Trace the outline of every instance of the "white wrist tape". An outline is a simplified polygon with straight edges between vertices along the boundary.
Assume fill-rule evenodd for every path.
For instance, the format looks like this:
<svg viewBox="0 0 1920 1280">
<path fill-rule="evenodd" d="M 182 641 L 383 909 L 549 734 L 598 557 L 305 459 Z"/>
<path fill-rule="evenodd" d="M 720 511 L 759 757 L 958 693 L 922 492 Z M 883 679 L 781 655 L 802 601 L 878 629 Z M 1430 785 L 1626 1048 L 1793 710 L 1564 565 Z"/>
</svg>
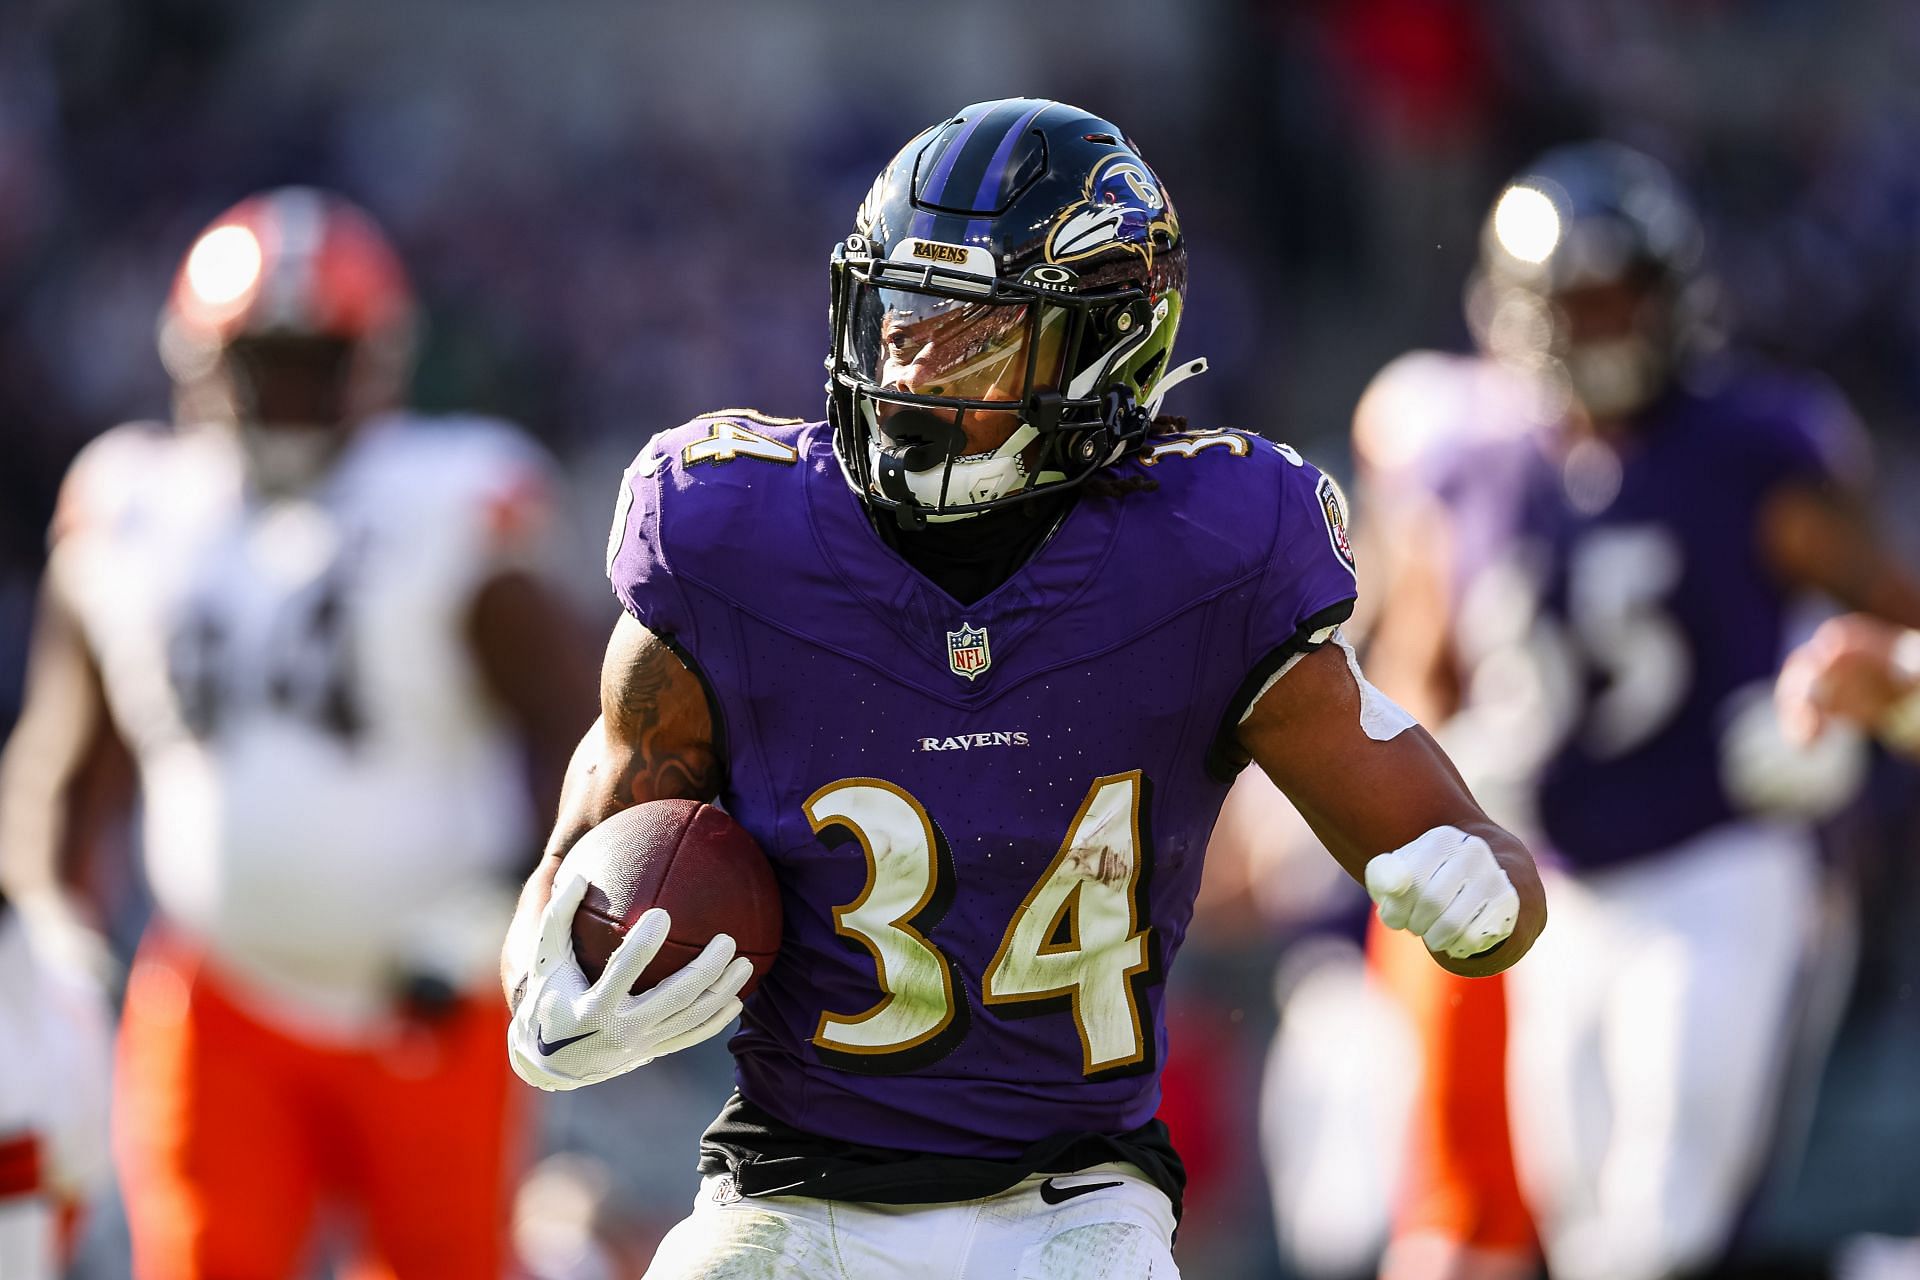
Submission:
<svg viewBox="0 0 1920 1280">
<path fill-rule="evenodd" d="M 1360 668 L 1356 652 L 1337 627 L 1314 632 L 1308 642 L 1315 645 L 1331 642 L 1342 651 L 1359 692 L 1361 725 L 1367 736 L 1377 741 L 1388 741 L 1418 723 L 1414 718 L 1367 679 Z M 1239 721 L 1244 724 L 1260 701 L 1306 654 L 1298 653 L 1289 657 L 1267 680 L 1249 702 Z"/>
</svg>

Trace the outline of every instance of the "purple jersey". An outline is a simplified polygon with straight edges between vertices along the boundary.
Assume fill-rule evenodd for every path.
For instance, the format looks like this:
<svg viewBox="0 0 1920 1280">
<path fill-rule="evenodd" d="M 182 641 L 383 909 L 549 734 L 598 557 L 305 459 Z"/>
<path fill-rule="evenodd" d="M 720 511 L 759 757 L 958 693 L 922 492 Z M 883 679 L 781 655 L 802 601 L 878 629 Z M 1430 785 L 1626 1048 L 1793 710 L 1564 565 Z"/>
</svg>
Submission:
<svg viewBox="0 0 1920 1280">
<path fill-rule="evenodd" d="M 1783 655 L 1787 593 L 1761 561 L 1758 515 L 1767 496 L 1786 483 L 1822 484 L 1852 427 L 1845 405 L 1823 387 L 1770 374 L 1746 373 L 1704 389 L 1677 389 L 1647 411 L 1625 444 L 1614 449 L 1591 440 L 1566 445 L 1541 434 L 1457 459 L 1439 493 L 1454 513 L 1457 571 L 1456 606 L 1463 651 L 1476 697 L 1515 683 L 1514 670 L 1498 671 L 1503 593 L 1497 584 L 1531 581 L 1538 609 L 1526 646 L 1534 659 L 1527 683 L 1558 708 L 1555 742 L 1543 761 L 1535 801 L 1537 820 L 1553 851 L 1577 866 L 1602 865 L 1655 852 L 1738 816 L 1720 780 L 1721 734 L 1739 699 L 1771 679 Z"/>
<path fill-rule="evenodd" d="M 688 655 L 712 692 L 728 770 L 722 800 L 774 861 L 786 909 L 784 945 L 731 1042 L 741 1095 L 786 1125 L 830 1139 L 940 1155 L 1003 1160 L 1054 1134 L 1126 1132 L 1153 1118 L 1164 1051 L 1163 980 L 1190 919 L 1205 844 L 1230 779 L 1209 754 L 1234 722 L 1264 659 L 1344 615 L 1355 589 L 1337 490 L 1290 450 L 1235 431 L 1166 436 L 1113 471 L 1159 484 L 1117 496 L 1083 493 L 1049 541 L 1007 582 L 971 606 L 956 604 L 883 544 L 835 462 L 829 428 L 716 414 L 655 438 L 627 474 L 611 547 L 609 577 L 626 608 Z"/>
</svg>

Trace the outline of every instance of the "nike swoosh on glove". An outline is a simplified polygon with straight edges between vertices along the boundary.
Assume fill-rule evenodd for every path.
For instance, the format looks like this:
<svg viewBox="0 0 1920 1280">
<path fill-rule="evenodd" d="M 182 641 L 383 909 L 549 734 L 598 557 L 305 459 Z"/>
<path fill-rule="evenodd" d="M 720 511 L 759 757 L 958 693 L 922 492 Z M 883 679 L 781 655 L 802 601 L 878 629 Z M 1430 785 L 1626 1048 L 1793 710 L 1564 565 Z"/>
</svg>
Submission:
<svg viewBox="0 0 1920 1280">
<path fill-rule="evenodd" d="M 670 929 L 670 916 L 658 907 L 643 913 L 614 951 L 598 981 L 589 983 L 572 950 L 570 935 L 573 916 L 587 889 L 587 879 L 576 874 L 564 877 L 543 912 L 536 954 L 508 1032 L 509 1055 L 515 1072 L 528 1083 L 549 1091 L 569 1090 L 614 1077 L 659 1057 L 696 1044 L 723 1030 L 741 1011 L 739 992 L 752 975 L 751 961 L 735 955 L 735 941 L 727 934 L 716 935 L 697 957 L 641 995 L 630 995 L 631 986 L 663 946 Z"/>
<path fill-rule="evenodd" d="M 1432 951 L 1465 960 L 1501 943 L 1512 933 L 1518 918 L 1519 896 L 1485 840 L 1449 825 L 1432 829 L 1399 849 L 1373 857 L 1366 865 L 1365 884 L 1384 925 L 1418 934 Z"/>
</svg>

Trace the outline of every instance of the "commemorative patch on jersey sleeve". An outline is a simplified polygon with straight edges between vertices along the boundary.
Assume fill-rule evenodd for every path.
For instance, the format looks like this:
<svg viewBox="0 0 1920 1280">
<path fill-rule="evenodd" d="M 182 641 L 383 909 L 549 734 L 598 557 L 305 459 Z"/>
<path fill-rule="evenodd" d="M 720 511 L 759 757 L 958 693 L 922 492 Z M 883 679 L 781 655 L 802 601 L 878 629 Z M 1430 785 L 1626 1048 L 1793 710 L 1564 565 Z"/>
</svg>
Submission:
<svg viewBox="0 0 1920 1280">
<path fill-rule="evenodd" d="M 1329 476 L 1323 474 L 1318 480 L 1316 494 L 1322 515 L 1326 525 L 1332 549 L 1349 571 L 1356 571 L 1355 559 L 1350 543 L 1345 512 L 1345 500 L 1336 482 Z"/>
</svg>

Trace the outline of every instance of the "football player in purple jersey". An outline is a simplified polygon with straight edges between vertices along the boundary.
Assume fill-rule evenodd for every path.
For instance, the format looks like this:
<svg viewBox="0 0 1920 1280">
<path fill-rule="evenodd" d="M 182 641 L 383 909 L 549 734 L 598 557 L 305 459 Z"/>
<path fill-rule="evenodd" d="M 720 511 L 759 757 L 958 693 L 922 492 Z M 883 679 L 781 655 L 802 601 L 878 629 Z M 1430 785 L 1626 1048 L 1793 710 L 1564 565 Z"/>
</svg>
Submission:
<svg viewBox="0 0 1920 1280">
<path fill-rule="evenodd" d="M 1158 1110 L 1165 978 L 1188 926 L 1209 831 L 1231 780 L 1251 759 L 1290 796 L 1391 925 L 1419 936 L 1440 965 L 1463 976 L 1496 973 L 1519 959 L 1545 924 L 1544 900 L 1527 850 L 1485 816 L 1429 736 L 1367 683 L 1337 633 L 1356 596 L 1343 495 L 1295 451 L 1248 432 L 1188 429 L 1158 413 L 1166 393 L 1205 366 L 1171 359 L 1186 294 L 1186 243 L 1168 191 L 1116 125 L 1056 101 L 982 102 L 917 134 L 883 170 L 833 254 L 828 420 L 808 423 L 728 409 L 652 438 L 623 478 L 609 547 L 608 574 L 625 610 L 606 651 L 602 714 L 577 751 L 547 861 L 529 883 L 503 957 L 515 1068 L 534 1085 L 563 1090 L 607 1078 L 718 1032 L 735 1018 L 748 968 L 727 937 L 640 997 L 626 991 L 667 933 L 662 912 L 642 917 L 595 985 L 585 981 L 566 938 L 584 884 L 563 859 L 580 835 L 621 808 L 660 797 L 719 798 L 768 853 L 781 885 L 786 936 L 730 1043 L 738 1087 L 703 1140 L 695 1209 L 661 1246 L 650 1276 L 964 1276 L 1168 1276 L 1184 1175 Z"/>
<path fill-rule="evenodd" d="M 1554 1275 L 1626 1280 L 1684 1274 L 1718 1260 L 1768 1150 L 1797 985 L 1807 967 L 1822 884 L 1807 821 L 1843 801 L 1858 778 L 1859 744 L 1841 732 L 1790 742 L 1767 696 L 1787 646 L 1791 604 L 1808 591 L 1906 623 L 1920 620 L 1920 588 L 1879 546 L 1856 496 L 1855 423 L 1831 388 L 1704 349 L 1702 231 L 1672 179 L 1645 155 L 1600 143 L 1552 151 L 1513 179 L 1494 204 L 1471 304 L 1492 358 L 1533 381 L 1522 423 L 1426 456 L 1425 490 L 1433 533 L 1403 543 L 1369 657 L 1382 682 L 1431 715 L 1469 779 L 1497 779 L 1491 809 L 1543 851 L 1556 925 L 1527 966 L 1507 979 L 1512 1034 L 1472 1041 L 1460 1021 L 1488 990 L 1462 1000 L 1444 974 L 1427 986 L 1421 1023 L 1434 1071 L 1468 1084 L 1506 1068 L 1519 1179 Z M 1505 1119 L 1428 1091 L 1416 1168 L 1499 1177 L 1473 1149 Z M 1389 1261 L 1394 1278 L 1490 1276 L 1509 1266 L 1463 1221 L 1457 1248 L 1408 1251 Z M 1423 1188 L 1428 1203 L 1493 1198 L 1483 1185 Z"/>
</svg>

